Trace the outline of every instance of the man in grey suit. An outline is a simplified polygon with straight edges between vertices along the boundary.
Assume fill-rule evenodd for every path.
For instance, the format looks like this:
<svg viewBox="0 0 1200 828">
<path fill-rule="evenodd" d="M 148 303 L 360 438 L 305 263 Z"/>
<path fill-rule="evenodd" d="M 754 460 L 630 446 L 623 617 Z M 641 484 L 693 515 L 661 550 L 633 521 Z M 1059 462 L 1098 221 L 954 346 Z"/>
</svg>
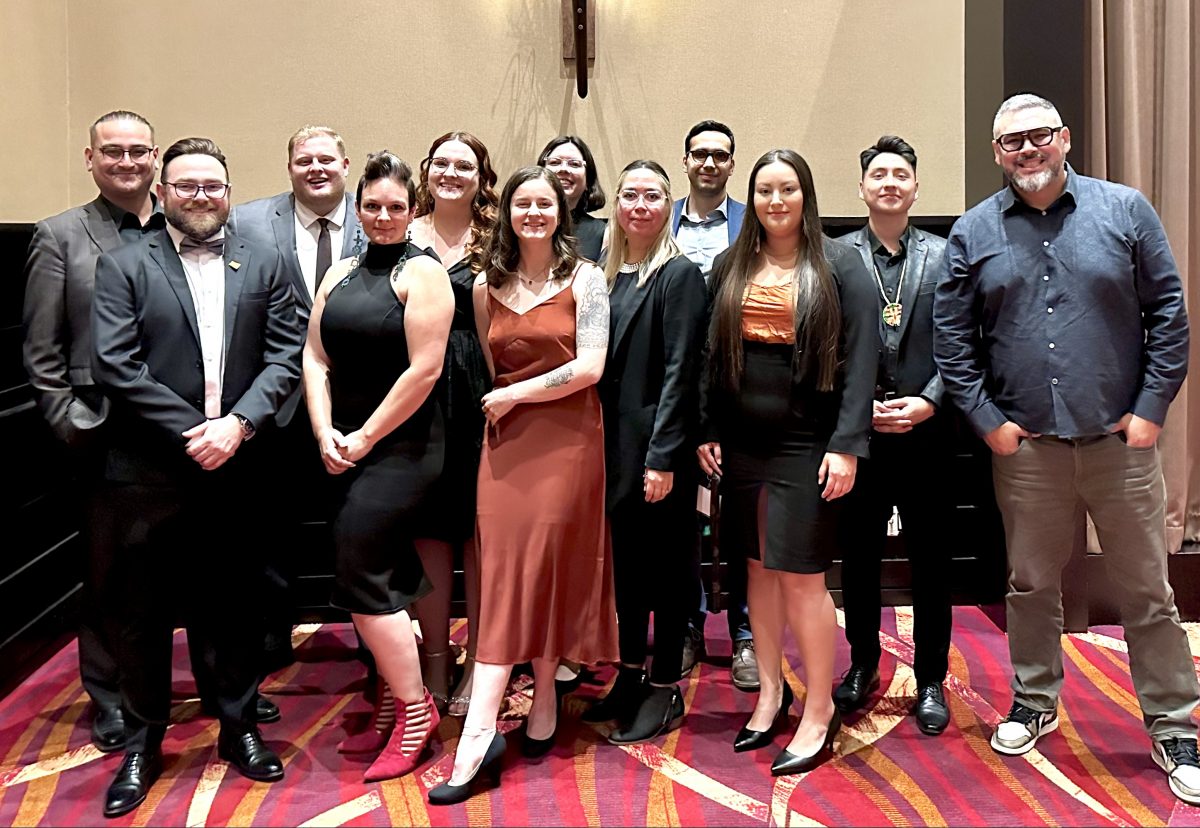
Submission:
<svg viewBox="0 0 1200 828">
<path fill-rule="evenodd" d="M 292 135 L 288 143 L 288 172 L 292 186 L 291 191 L 242 204 L 232 209 L 228 225 L 231 233 L 279 252 L 295 302 L 302 329 L 306 331 L 316 289 L 330 264 L 360 252 L 366 243 L 351 195 L 346 193 L 346 176 L 350 167 L 342 137 L 326 126 L 305 125 Z M 301 390 L 297 390 L 281 408 L 276 421 L 281 431 L 273 445 L 275 479 L 272 491 L 278 496 L 274 508 L 284 535 L 272 546 L 280 552 L 266 562 L 263 601 L 267 618 L 263 674 L 285 667 L 294 660 L 290 642 L 292 601 L 289 594 L 291 551 L 306 544 L 299 534 L 304 523 L 328 518 L 328 478 L 316 450 Z"/>
<path fill-rule="evenodd" d="M 224 156 L 212 140 L 188 137 L 165 151 L 159 192 L 168 226 L 98 258 L 95 276 L 92 365 L 97 382 L 111 402 L 109 447 L 105 467 L 106 494 L 118 528 L 113 580 L 119 594 L 121 636 L 115 641 L 125 710 L 126 756 L 107 792 L 104 814 L 117 817 L 139 806 L 162 770 L 161 748 L 170 713 L 171 631 L 181 605 L 204 637 L 220 727 L 217 754 L 254 781 L 274 781 L 283 777 L 282 762 L 261 740 L 256 709 L 261 647 L 261 612 L 256 593 L 267 520 L 262 507 L 274 418 L 299 383 L 303 339 L 278 253 L 225 232 L 230 184 Z"/>
<path fill-rule="evenodd" d="M 913 147 L 898 136 L 886 135 L 860 154 L 860 195 L 870 212 L 867 225 L 841 240 L 852 245 L 874 277 L 880 352 L 876 381 L 869 460 L 860 462 L 857 483 L 847 499 L 842 524 L 845 552 L 842 579 L 847 638 L 851 649 L 851 666 L 833 697 L 842 713 L 858 709 L 880 684 L 881 563 L 889 520 L 897 507 L 912 571 L 916 698 L 913 710 L 921 732 L 938 736 L 950 720 L 942 686 L 947 672 L 952 619 L 948 573 L 951 556 L 945 537 L 955 512 L 949 484 L 953 449 L 953 423 L 942 405 L 943 385 L 933 357 L 933 294 L 945 260 L 946 241 L 909 225 L 909 213 L 918 195 L 917 158 Z"/>
<path fill-rule="evenodd" d="M 103 426 L 109 406 L 93 381 L 90 367 L 92 294 L 97 256 L 163 226 L 163 216 L 150 192 L 160 156 L 151 124 L 138 113 L 120 110 L 101 115 L 90 128 L 90 143 L 84 150 L 85 164 L 100 192 L 95 200 L 38 222 L 27 258 L 23 317 L 25 332 L 23 355 L 28 376 L 41 411 L 56 437 L 67 447 L 75 478 L 83 496 L 83 531 L 88 549 L 78 638 L 81 683 L 95 705 L 91 740 L 102 751 L 115 751 L 124 745 L 124 729 L 116 664 L 97 601 L 112 564 L 112 550 L 100 493 L 104 457 Z"/>
</svg>

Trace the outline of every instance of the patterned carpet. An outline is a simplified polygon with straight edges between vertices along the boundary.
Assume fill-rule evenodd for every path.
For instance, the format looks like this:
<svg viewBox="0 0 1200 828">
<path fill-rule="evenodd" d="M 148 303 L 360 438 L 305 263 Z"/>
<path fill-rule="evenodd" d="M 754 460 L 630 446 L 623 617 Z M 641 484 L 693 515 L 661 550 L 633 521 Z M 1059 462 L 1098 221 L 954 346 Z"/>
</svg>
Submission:
<svg viewBox="0 0 1200 828">
<path fill-rule="evenodd" d="M 557 748 L 541 760 L 523 760 L 511 741 L 501 788 L 450 808 L 431 808 L 424 794 L 448 775 L 461 720 L 444 720 L 434 756 L 411 777 L 368 786 L 360 781 L 367 762 L 352 762 L 335 751 L 347 728 L 361 726 L 368 712 L 361 696 L 362 668 L 353 658 L 354 635 L 347 625 L 306 626 L 295 631 L 299 661 L 263 686 L 283 710 L 283 722 L 264 726 L 265 737 L 285 760 L 287 776 L 279 785 L 252 784 L 215 758 L 216 722 L 199 716 L 180 636 L 176 654 L 174 726 L 167 732 L 165 774 L 142 807 L 113 825 L 591 825 L 1200 825 L 1200 810 L 1176 801 L 1152 760 L 1130 681 L 1128 661 L 1118 627 L 1063 637 L 1067 682 L 1059 710 L 1061 726 L 1024 757 L 1001 758 L 986 741 L 1010 703 L 1006 638 L 979 609 L 957 607 L 948 691 L 953 723 L 938 739 L 921 735 L 907 711 L 914 694 L 910 611 L 885 612 L 883 694 L 870 709 L 848 718 L 837 745 L 837 758 L 804 777 L 771 778 L 769 762 L 790 737 L 780 734 L 773 749 L 736 755 L 728 744 L 752 708 L 753 696 L 737 692 L 728 679 L 729 644 L 722 616 L 709 617 L 709 657 L 684 685 L 688 715 L 683 728 L 650 744 L 617 749 L 601 739 L 603 729 L 580 723 L 578 716 L 601 686 L 585 686 L 567 700 Z M 57 654 L 0 705 L 0 825 L 90 825 L 100 823 L 103 793 L 121 759 L 99 753 L 90 745 L 73 644 Z M 529 701 L 521 681 L 510 695 L 502 727 L 516 729 Z M 792 653 L 787 674 L 801 704 L 805 677 Z M 1200 654 L 1200 631 L 1189 629 L 1194 654 Z M 843 643 L 838 664 L 847 664 Z"/>
</svg>

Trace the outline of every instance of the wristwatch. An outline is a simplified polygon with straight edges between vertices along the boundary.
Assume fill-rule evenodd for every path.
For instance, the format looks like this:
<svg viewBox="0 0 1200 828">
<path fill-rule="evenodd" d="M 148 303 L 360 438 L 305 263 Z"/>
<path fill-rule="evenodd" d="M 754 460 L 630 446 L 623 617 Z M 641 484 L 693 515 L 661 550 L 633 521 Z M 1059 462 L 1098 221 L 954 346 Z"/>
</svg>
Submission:
<svg viewBox="0 0 1200 828">
<path fill-rule="evenodd" d="M 236 417 L 240 424 L 243 434 L 243 439 L 248 440 L 252 439 L 256 432 L 255 427 L 249 419 L 243 415 L 233 412 L 233 416 Z"/>
</svg>

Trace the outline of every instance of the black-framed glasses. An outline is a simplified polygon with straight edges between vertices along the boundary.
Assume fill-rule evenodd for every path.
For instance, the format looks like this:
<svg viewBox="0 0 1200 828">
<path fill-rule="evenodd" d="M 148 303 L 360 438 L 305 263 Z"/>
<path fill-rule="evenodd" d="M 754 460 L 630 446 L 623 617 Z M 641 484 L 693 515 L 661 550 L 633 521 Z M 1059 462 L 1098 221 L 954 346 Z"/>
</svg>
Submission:
<svg viewBox="0 0 1200 828">
<path fill-rule="evenodd" d="M 732 157 L 732 153 L 722 150 L 693 149 L 689 151 L 688 154 L 692 161 L 701 165 L 705 163 L 710 156 L 715 164 L 720 165 L 727 163 Z"/>
<path fill-rule="evenodd" d="M 149 157 L 154 148 L 140 145 L 127 148 L 114 145 L 106 145 L 97 148 L 97 151 L 107 159 L 116 162 L 120 162 L 126 154 L 128 155 L 131 161 L 137 163 L 143 162 Z"/>
<path fill-rule="evenodd" d="M 582 159 L 553 157 L 545 160 L 543 166 L 549 169 L 557 169 L 564 166 L 572 170 L 578 171 L 586 168 L 586 164 Z"/>
<path fill-rule="evenodd" d="M 1003 134 L 994 139 L 995 143 L 1006 152 L 1015 152 L 1021 150 L 1024 146 L 1027 139 L 1033 147 L 1040 147 L 1048 145 L 1053 139 L 1056 133 L 1065 127 L 1058 126 L 1056 127 L 1040 127 L 1028 130 Z"/>
<path fill-rule="evenodd" d="M 223 198 L 231 187 L 231 184 L 215 183 L 200 184 L 187 181 L 179 182 L 164 182 L 173 188 L 178 197 L 186 199 L 193 199 L 202 191 L 207 198 L 214 199 Z"/>
<path fill-rule="evenodd" d="M 431 158 L 430 165 L 431 169 L 440 173 L 444 173 L 452 166 L 460 175 L 469 175 L 477 170 L 477 166 L 470 161 L 462 160 L 452 161 L 448 159 L 440 157 Z"/>
</svg>

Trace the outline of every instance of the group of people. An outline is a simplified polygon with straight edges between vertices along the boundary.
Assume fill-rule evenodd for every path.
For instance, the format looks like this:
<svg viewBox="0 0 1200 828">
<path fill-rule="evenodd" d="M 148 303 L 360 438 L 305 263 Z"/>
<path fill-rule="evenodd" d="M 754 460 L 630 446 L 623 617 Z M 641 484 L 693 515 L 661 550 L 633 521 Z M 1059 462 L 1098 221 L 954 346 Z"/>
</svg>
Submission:
<svg viewBox="0 0 1200 828">
<path fill-rule="evenodd" d="M 1186 372 L 1188 328 L 1179 275 L 1154 209 L 1135 190 L 1079 175 L 1065 162 L 1071 135 L 1052 103 L 1028 93 L 1005 100 L 994 119 L 993 151 L 1009 185 L 959 219 L 947 241 L 911 226 L 908 215 L 918 195 L 917 154 L 904 139 L 886 134 L 858 157 L 868 224 L 842 241 L 824 237 L 811 168 L 797 151 L 775 148 L 754 161 L 745 204 L 727 195 L 735 148 L 733 130 L 716 120 L 697 123 L 683 139 L 689 194 L 676 199 L 665 167 L 638 159 L 620 171 L 608 220 L 592 215 L 608 201 L 585 141 L 561 135 L 501 186 L 484 143 L 466 131 L 439 136 L 417 169 L 386 150 L 369 155 L 352 195 L 344 140 L 327 126 L 303 126 L 287 144 L 291 192 L 233 207 L 227 160 L 211 139 L 183 138 L 160 155 L 147 119 L 117 110 L 94 122 L 84 158 L 101 192 L 93 202 L 38 223 L 27 266 L 25 362 L 43 413 L 74 459 L 85 496 L 89 562 L 79 646 L 83 684 L 94 703 L 93 742 L 126 753 L 103 806 L 108 817 L 136 809 L 160 774 L 169 706 L 171 628 L 183 618 L 203 709 L 220 719 L 219 755 L 252 780 L 278 781 L 285 770 L 257 727 L 282 715 L 257 689 L 262 677 L 290 661 L 287 557 L 265 536 L 263 514 L 328 516 L 336 555 L 332 605 L 347 611 L 379 681 L 371 724 L 338 746 L 345 753 L 375 754 L 366 781 L 400 777 L 419 766 L 442 715 L 465 715 L 451 778 L 428 793 L 431 804 L 458 803 L 500 776 L 507 743 L 495 727 L 514 665 L 529 663 L 535 688 L 519 750 L 534 758 L 553 748 L 562 700 L 586 664 L 617 664 L 615 680 L 582 718 L 611 724 L 610 743 L 644 743 L 682 724 L 686 711 L 679 685 L 703 650 L 696 487 L 719 478 L 719 537 L 729 570 L 732 684 L 759 695 L 733 751 L 765 748 L 787 724 L 795 697 L 782 669 L 785 631 L 796 637 L 808 691 L 798 725 L 770 767 L 775 775 L 808 772 L 830 756 L 843 716 L 863 706 L 879 685 L 880 562 L 889 519 L 898 508 L 913 568 L 916 722 L 924 734 L 942 734 L 951 717 L 944 691 L 952 626 L 948 574 L 953 405 L 990 446 L 1009 553 L 1008 629 L 1014 673 L 1012 709 L 991 738 L 996 752 L 1021 755 L 1052 729 L 1063 677 L 1061 581 L 1079 502 L 1092 511 L 1107 563 L 1119 576 L 1133 679 L 1158 762 L 1177 797 L 1200 804 L 1194 709 L 1200 692 L 1167 577 L 1157 433 Z M 835 686 L 836 615 L 824 574 L 840 557 L 851 665 Z M 469 641 L 462 674 L 448 636 L 454 564 L 465 571 Z"/>
</svg>

